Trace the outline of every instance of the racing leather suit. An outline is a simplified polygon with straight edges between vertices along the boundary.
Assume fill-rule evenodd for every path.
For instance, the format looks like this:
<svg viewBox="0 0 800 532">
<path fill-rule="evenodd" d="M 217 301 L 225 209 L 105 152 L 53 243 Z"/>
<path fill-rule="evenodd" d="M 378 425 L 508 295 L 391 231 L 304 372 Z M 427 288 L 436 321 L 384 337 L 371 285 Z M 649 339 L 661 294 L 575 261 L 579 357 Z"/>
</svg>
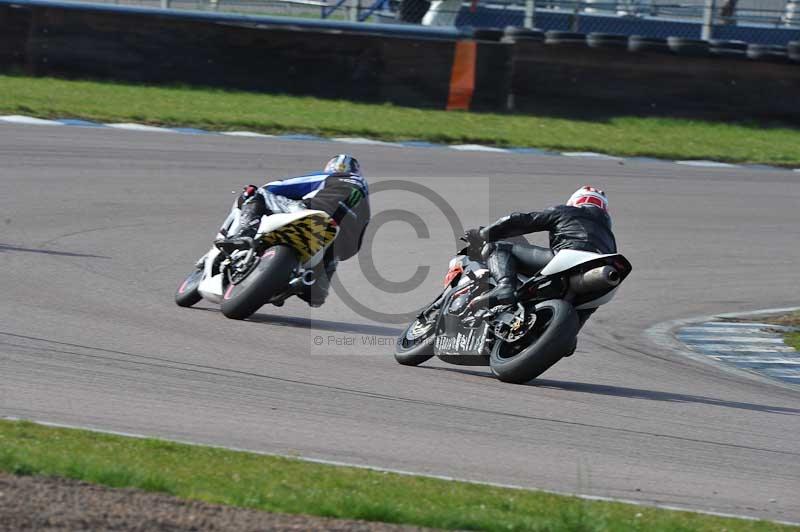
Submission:
<svg viewBox="0 0 800 532">
<path fill-rule="evenodd" d="M 270 182 L 261 187 L 248 186 L 237 200 L 237 205 L 241 210 L 238 230 L 236 236 L 254 236 L 263 215 L 294 212 L 303 209 L 320 210 L 326 212 L 337 223 L 339 230 L 336 239 L 326 250 L 323 261 L 315 270 L 316 281 L 306 294 L 300 295 L 314 306 L 320 306 L 327 295 L 330 280 L 336 269 L 339 260 L 345 260 L 352 257 L 359 251 L 365 231 L 371 216 L 366 179 L 358 174 L 333 174 L 319 173 Z M 221 234 L 227 236 L 224 225 Z"/>
<path fill-rule="evenodd" d="M 487 242 L 481 251 L 492 275 L 498 284 L 496 288 L 473 301 L 473 307 L 491 306 L 513 302 L 517 281 L 517 271 L 534 276 L 563 248 L 604 254 L 616 253 L 616 241 L 611 228 L 611 220 L 606 211 L 594 206 L 575 207 L 560 205 L 537 212 L 511 214 L 480 230 L 480 237 Z M 500 239 L 541 231 L 549 231 L 550 249 L 535 245 L 507 242 Z M 593 310 L 579 312 L 580 326 L 584 324 Z"/>
</svg>

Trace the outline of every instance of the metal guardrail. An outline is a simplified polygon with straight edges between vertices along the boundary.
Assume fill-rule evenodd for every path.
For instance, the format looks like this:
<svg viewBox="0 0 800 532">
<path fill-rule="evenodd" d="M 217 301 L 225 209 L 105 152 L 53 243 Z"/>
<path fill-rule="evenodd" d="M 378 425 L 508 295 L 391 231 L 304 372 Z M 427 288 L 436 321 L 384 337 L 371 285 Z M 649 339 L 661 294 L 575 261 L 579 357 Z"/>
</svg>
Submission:
<svg viewBox="0 0 800 532">
<path fill-rule="evenodd" d="M 773 42 L 772 38 L 753 33 L 768 28 L 784 30 L 776 41 L 800 40 L 800 0 L 92 0 L 95 5 L 136 6 L 232 14 L 295 18 L 299 24 L 349 21 L 354 24 L 352 31 L 365 31 L 363 23 L 389 25 L 401 32 L 414 36 L 429 36 L 436 39 L 435 34 L 418 34 L 415 30 L 451 29 L 461 28 L 461 33 L 449 34 L 447 38 L 460 35 L 470 27 L 503 27 L 507 25 L 561 30 L 588 31 L 656 36 L 676 35 L 686 37 L 742 39 L 757 42 Z M 61 0 L 66 4 L 74 2 L 84 4 L 83 0 Z M 749 27 L 749 33 L 734 30 Z M 799 31 L 795 37 L 792 30 Z"/>
</svg>

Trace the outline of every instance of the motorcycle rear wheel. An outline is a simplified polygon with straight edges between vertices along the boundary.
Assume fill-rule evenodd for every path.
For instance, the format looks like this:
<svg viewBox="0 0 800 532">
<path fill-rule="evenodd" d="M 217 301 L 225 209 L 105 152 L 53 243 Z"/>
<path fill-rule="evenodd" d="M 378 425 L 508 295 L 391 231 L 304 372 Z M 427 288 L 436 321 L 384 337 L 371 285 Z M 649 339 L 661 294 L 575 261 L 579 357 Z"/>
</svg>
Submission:
<svg viewBox="0 0 800 532">
<path fill-rule="evenodd" d="M 574 344 L 579 328 L 579 321 L 574 307 L 567 301 L 554 299 L 539 303 L 534 308 L 537 318 L 529 333 L 534 336 L 532 341 L 517 351 L 514 347 L 518 342 L 526 342 L 526 336 L 511 345 L 499 339 L 495 341 L 490 354 L 490 369 L 503 382 L 522 384 L 538 377 L 567 354 Z"/>
<path fill-rule="evenodd" d="M 287 246 L 280 245 L 269 248 L 263 252 L 257 265 L 238 283 L 229 285 L 224 294 L 220 309 L 227 318 L 242 320 L 248 318 L 275 295 L 286 288 L 298 263 L 298 259 L 294 250 Z"/>
</svg>

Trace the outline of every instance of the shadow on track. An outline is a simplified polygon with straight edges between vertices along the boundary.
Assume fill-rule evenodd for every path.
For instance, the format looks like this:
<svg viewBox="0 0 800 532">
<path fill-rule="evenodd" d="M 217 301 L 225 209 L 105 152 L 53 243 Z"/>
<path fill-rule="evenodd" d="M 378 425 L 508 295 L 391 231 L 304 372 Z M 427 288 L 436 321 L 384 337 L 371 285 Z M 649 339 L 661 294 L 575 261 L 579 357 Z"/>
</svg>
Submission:
<svg viewBox="0 0 800 532">
<path fill-rule="evenodd" d="M 42 249 L 18 247 L 5 244 L 0 244 L 0 252 L 22 252 L 35 253 L 59 256 L 76 257 L 90 258 L 109 259 L 112 257 L 89 254 L 57 251 Z"/>
<path fill-rule="evenodd" d="M 800 409 L 724 400 L 710 397 L 642 389 L 568 381 L 563 381 L 547 379 L 536 379 L 523 386 L 556 389 L 573 392 L 593 394 L 627 398 L 680 403 L 695 403 L 761 412 L 791 415 L 800 415 Z M 431 367 L 421 366 L 427 369 L 454 372 L 488 378 L 495 378 L 491 374 L 478 371 L 446 367 Z"/>
<path fill-rule="evenodd" d="M 381 336 L 399 336 L 403 331 L 399 329 L 389 327 L 374 325 L 322 320 L 294 316 L 276 315 L 256 313 L 247 319 L 249 321 L 274 325 L 346 333 L 363 334 Z"/>
</svg>

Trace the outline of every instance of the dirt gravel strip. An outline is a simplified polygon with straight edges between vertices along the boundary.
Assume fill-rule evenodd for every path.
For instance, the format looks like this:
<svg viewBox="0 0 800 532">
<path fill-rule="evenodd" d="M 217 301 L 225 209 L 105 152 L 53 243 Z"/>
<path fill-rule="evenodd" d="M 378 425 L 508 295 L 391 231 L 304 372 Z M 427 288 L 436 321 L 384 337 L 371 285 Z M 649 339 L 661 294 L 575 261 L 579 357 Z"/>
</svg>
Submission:
<svg viewBox="0 0 800 532">
<path fill-rule="evenodd" d="M 301 531 L 330 531 L 383 532 L 432 530 L 409 526 L 298 515 L 277 514 L 181 499 L 171 496 L 130 489 L 116 489 L 68 479 L 49 477 L 21 477 L 0 472 L 0 531 L 4 532 L 33 530 L 44 531 L 110 530 L 123 531 Z"/>
</svg>

